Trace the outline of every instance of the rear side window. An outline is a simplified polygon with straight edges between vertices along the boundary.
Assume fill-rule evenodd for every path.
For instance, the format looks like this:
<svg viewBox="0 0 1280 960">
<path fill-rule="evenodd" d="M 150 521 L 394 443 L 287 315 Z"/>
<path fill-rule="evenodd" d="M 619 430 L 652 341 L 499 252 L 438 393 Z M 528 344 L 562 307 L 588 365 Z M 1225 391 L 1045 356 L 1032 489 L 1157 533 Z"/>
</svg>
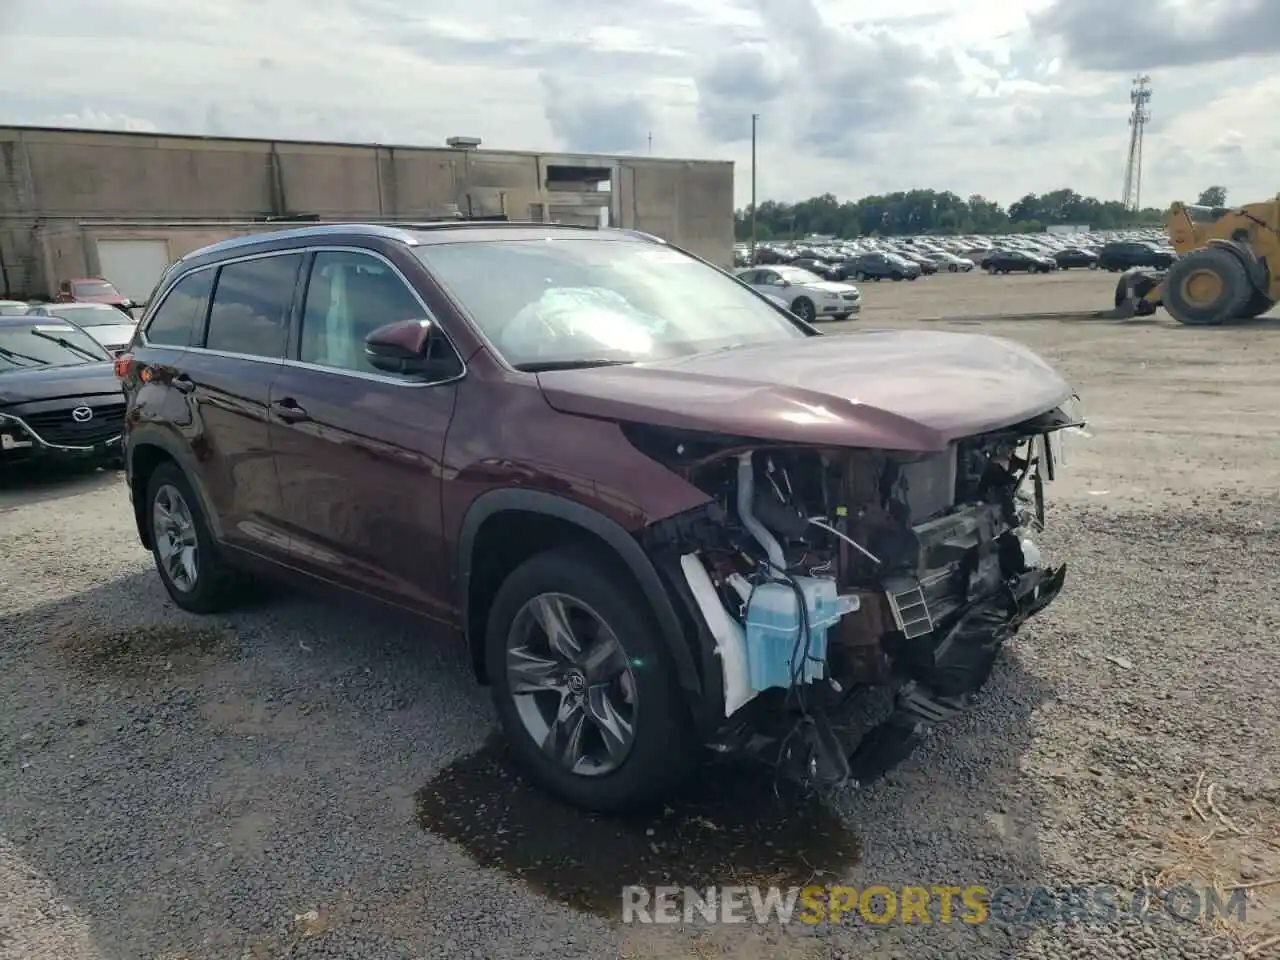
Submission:
<svg viewBox="0 0 1280 960">
<path fill-rule="evenodd" d="M 154 345 L 181 347 L 189 346 L 204 314 L 204 310 L 212 284 L 213 270 L 202 270 L 185 276 L 174 285 L 153 316 L 146 330 L 147 342 Z"/>
<path fill-rule="evenodd" d="M 288 254 L 229 264 L 220 269 L 212 299 L 205 345 L 207 349 L 280 360 L 285 356 L 290 309 L 303 256 L 299 254 Z"/>
</svg>

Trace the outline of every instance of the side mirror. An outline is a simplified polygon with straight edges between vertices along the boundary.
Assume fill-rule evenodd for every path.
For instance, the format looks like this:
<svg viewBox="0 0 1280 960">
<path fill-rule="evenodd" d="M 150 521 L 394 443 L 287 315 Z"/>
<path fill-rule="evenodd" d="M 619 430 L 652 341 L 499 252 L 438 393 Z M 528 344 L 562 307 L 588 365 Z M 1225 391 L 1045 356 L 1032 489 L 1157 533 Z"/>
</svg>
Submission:
<svg viewBox="0 0 1280 960">
<path fill-rule="evenodd" d="M 445 379 L 461 373 L 460 361 L 432 320 L 420 318 L 394 322 L 374 330 L 365 339 L 366 356 L 376 369 L 392 373 L 417 376 L 427 379 Z"/>
<path fill-rule="evenodd" d="M 779 285 L 784 288 L 788 288 L 792 285 L 790 281 L 786 279 L 782 279 Z"/>
</svg>

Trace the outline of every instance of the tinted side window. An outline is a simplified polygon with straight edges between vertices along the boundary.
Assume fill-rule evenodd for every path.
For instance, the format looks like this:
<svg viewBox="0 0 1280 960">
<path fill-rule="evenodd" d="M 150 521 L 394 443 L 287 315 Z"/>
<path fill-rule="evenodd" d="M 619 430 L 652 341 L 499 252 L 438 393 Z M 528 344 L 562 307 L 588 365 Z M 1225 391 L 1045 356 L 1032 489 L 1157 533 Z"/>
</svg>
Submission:
<svg viewBox="0 0 1280 960">
<path fill-rule="evenodd" d="M 339 369 L 386 375 L 369 364 L 365 351 L 365 338 L 377 328 L 399 321 L 424 318 L 426 310 L 396 272 L 383 261 L 371 255 L 353 252 L 318 252 L 315 258 L 308 283 L 301 329 L 298 360 Z"/>
<path fill-rule="evenodd" d="M 212 299 L 205 348 L 279 360 L 285 356 L 290 309 L 293 299 L 298 271 L 303 259 L 302 254 L 288 254 L 229 264 L 220 269 Z"/>
<path fill-rule="evenodd" d="M 201 270 L 184 277 L 173 286 L 153 316 L 146 330 L 147 341 L 153 345 L 185 347 L 193 343 L 193 333 L 203 318 L 205 305 L 212 285 L 214 270 Z"/>
</svg>

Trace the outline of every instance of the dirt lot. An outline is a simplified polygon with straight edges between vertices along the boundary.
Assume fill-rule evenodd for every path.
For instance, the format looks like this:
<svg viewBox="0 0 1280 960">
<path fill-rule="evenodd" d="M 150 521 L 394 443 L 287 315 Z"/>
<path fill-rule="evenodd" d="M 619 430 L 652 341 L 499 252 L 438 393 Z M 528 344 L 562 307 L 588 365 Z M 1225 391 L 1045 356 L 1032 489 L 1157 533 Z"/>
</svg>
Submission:
<svg viewBox="0 0 1280 960">
<path fill-rule="evenodd" d="M 1071 270 L 1044 275 L 1016 275 L 994 278 L 979 272 L 955 275 L 939 275 L 912 282 L 868 282 L 862 284 L 864 310 L 862 322 L 877 325 L 885 321 L 960 317 L 964 316 L 1019 315 L 1038 313 L 1075 312 L 1084 313 L 1111 308 L 1118 275 L 1105 271 Z M 1280 308 L 1271 315 L 1280 315 Z"/>
<path fill-rule="evenodd" d="M 561 811 L 513 780 L 488 748 L 492 712 L 459 653 L 432 641 L 415 622 L 284 593 L 229 617 L 198 621 L 172 610 L 134 534 L 124 492 L 115 474 L 11 485 L 0 492 L 0 585 L 0 957 L 15 960 L 260 960 L 277 957 L 676 958 L 1175 957 L 1276 956 L 1266 944 L 1280 929 L 1280 467 L 1280 321 L 1209 331 L 1158 322 L 931 322 L 928 327 L 1019 338 L 1059 364 L 1080 388 L 1093 435 L 1073 445 L 1067 473 L 1054 485 L 1045 550 L 1071 564 L 1066 593 L 1014 643 L 977 711 L 946 728 L 889 780 L 841 799 L 836 816 L 805 804 L 779 814 L 764 787 L 736 778 L 708 786 L 699 806 L 644 824 L 612 824 Z M 1043 913 L 994 916 L 990 923 L 819 927 L 620 927 L 589 909 L 627 883 L 685 880 L 793 875 L 798 861 L 860 885 L 1115 886 L 1123 906 L 1143 884 L 1239 887 L 1251 896 L 1243 924 L 1176 923 L 1166 912 L 1055 924 Z M 1073 272 L 1047 278 L 933 277 L 914 284 L 866 284 L 864 326 L 908 326 L 930 316 L 1105 307 L 1114 277 Z"/>
</svg>

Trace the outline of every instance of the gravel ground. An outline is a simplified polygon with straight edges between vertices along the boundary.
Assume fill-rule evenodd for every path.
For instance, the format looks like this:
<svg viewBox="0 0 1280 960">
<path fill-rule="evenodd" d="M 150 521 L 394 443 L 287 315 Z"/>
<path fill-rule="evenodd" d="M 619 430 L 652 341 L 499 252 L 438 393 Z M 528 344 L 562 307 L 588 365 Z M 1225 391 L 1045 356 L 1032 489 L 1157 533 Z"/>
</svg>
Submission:
<svg viewBox="0 0 1280 960">
<path fill-rule="evenodd" d="M 431 641 L 416 622 L 281 591 L 232 616 L 196 621 L 171 608 L 134 534 L 119 477 L 103 474 L 26 482 L 0 489 L 0 580 L 5 598 L 0 650 L 0 958 L 18 960 L 349 958 L 730 957 L 793 960 L 845 957 L 1226 957 L 1280 934 L 1280 885 L 1256 887 L 1243 928 L 1161 922 L 940 924 L 801 928 L 620 926 L 596 913 L 622 884 L 774 875 L 793 881 L 798 860 L 859 885 L 1017 885 L 1253 883 L 1280 876 L 1280 647 L 1279 428 L 1280 323 L 1204 332 L 1158 323 L 1005 322 L 953 326 L 1021 338 L 1063 366 L 1083 393 L 1095 436 L 1074 446 L 1068 474 L 1055 484 L 1045 549 L 1072 565 L 1065 594 L 1014 643 L 976 712 L 946 728 L 886 782 L 840 798 L 837 815 L 797 800 L 781 813 L 753 778 L 716 775 L 695 806 L 652 824 L 612 824 L 564 812 L 510 778 L 489 738 L 492 713 L 459 651 Z M 1108 278 L 1071 273 L 1054 279 L 951 277 L 868 291 L 877 327 L 950 311 L 925 302 L 963 301 L 969 313 L 1019 308 L 1030 284 L 1067 284 L 1086 309 Z"/>
</svg>

